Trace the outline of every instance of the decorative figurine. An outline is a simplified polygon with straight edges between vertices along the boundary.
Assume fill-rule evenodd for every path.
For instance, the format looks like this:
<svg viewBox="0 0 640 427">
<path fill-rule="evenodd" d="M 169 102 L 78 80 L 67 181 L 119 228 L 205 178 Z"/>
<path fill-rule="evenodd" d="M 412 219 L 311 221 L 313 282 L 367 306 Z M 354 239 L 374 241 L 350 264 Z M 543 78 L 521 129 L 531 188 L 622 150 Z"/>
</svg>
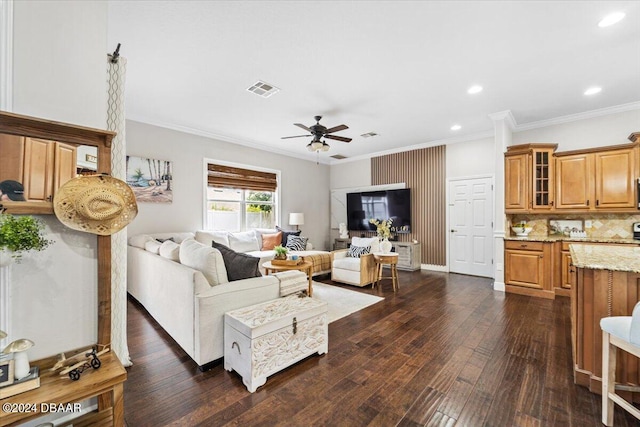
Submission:
<svg viewBox="0 0 640 427">
<path fill-rule="evenodd" d="M 339 226 L 340 239 L 345 239 L 349 238 L 349 236 L 346 224 L 344 223 L 340 223 Z"/>
</svg>

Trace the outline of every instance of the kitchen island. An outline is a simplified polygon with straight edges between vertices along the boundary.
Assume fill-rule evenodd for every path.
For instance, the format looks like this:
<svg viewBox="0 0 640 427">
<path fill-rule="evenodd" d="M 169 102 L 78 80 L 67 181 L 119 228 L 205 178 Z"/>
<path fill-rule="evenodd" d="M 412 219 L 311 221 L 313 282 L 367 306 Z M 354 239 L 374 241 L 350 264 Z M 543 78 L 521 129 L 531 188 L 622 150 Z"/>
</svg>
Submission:
<svg viewBox="0 0 640 427">
<path fill-rule="evenodd" d="M 601 318 L 611 316 L 630 316 L 635 305 L 640 299 L 640 246 L 607 246 L 582 244 L 570 246 L 571 256 L 573 264 L 577 269 L 577 284 L 571 290 L 571 315 L 574 382 L 588 388 L 592 392 L 601 394 L 602 358 L 602 333 L 599 324 Z M 626 385 L 635 386 L 640 384 L 640 364 L 638 359 L 619 350 L 616 381 Z M 640 401 L 640 393 L 634 393 L 633 401 Z"/>
</svg>

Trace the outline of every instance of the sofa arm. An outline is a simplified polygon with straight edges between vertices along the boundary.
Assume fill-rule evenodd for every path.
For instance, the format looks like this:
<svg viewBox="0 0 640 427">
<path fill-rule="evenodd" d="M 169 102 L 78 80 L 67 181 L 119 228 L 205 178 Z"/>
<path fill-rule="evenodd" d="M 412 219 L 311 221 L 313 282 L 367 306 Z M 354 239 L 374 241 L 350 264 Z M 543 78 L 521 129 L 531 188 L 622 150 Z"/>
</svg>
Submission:
<svg viewBox="0 0 640 427">
<path fill-rule="evenodd" d="M 214 286 L 207 290 L 196 295 L 195 308 L 195 323 L 194 328 L 195 340 L 194 359 L 198 365 L 203 365 L 224 356 L 224 313 L 229 311 L 272 300 L 278 298 L 280 293 L 278 278 L 273 276 L 258 277 L 240 280 Z"/>
<path fill-rule="evenodd" d="M 331 262 L 333 265 L 333 261 L 336 259 L 346 258 L 348 253 L 348 249 L 341 249 L 339 250 L 331 251 L 330 254 L 331 258 Z"/>
</svg>

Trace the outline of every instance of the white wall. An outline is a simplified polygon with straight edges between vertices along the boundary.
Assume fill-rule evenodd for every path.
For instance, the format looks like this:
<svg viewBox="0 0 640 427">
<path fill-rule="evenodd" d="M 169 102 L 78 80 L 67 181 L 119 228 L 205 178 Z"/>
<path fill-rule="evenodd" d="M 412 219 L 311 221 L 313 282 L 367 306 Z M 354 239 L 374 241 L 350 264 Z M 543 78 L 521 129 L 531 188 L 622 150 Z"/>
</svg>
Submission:
<svg viewBox="0 0 640 427">
<path fill-rule="evenodd" d="M 196 230 L 203 228 L 204 190 L 204 175 L 203 162 L 206 158 L 277 170 L 281 171 L 281 224 L 282 228 L 291 228 L 288 224 L 288 213 L 301 211 L 305 216 L 305 224 L 300 227 L 304 236 L 308 237 L 316 249 L 329 249 L 329 167 L 325 165 L 198 136 L 133 121 L 127 121 L 127 155 L 147 157 L 173 161 L 173 204 L 139 203 L 139 215 L 128 228 L 128 236 L 143 233 Z"/>
<path fill-rule="evenodd" d="M 566 123 L 524 131 L 514 132 L 512 141 L 513 145 L 532 142 L 541 142 L 558 143 L 558 151 L 567 151 L 571 150 L 629 143 L 628 136 L 633 132 L 640 131 L 640 109 Z"/>
<path fill-rule="evenodd" d="M 14 5 L 13 112 L 92 127 L 104 128 L 106 123 L 106 104 L 107 2 L 79 2 L 15 1 Z M 11 272 L 12 312 L 12 338 L 29 338 L 37 344 L 29 352 L 30 359 L 36 359 L 94 343 L 97 337 L 97 236 L 73 231 L 65 227 L 52 215 L 39 217 L 47 224 L 47 237 L 56 241 L 51 247 L 42 252 L 26 256 L 22 263 L 14 265 Z"/>
<path fill-rule="evenodd" d="M 471 141 L 467 141 L 446 145 L 446 179 L 454 178 L 469 177 L 480 175 L 491 175 L 495 174 L 494 137 Z"/>
<path fill-rule="evenodd" d="M 331 165 L 330 170 L 330 189 L 358 187 L 365 187 L 371 185 L 371 159 L 364 159 L 361 160 Z"/>
</svg>

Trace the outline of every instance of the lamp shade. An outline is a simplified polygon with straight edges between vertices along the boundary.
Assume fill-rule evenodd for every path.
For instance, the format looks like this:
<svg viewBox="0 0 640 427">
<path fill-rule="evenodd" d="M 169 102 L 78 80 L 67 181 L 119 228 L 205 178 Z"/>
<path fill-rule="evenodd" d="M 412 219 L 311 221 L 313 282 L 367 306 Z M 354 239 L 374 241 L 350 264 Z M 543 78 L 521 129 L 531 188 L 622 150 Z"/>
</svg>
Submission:
<svg viewBox="0 0 640 427">
<path fill-rule="evenodd" d="M 292 225 L 303 225 L 304 223 L 304 214 L 302 213 L 290 213 L 289 216 L 289 224 Z"/>
</svg>

